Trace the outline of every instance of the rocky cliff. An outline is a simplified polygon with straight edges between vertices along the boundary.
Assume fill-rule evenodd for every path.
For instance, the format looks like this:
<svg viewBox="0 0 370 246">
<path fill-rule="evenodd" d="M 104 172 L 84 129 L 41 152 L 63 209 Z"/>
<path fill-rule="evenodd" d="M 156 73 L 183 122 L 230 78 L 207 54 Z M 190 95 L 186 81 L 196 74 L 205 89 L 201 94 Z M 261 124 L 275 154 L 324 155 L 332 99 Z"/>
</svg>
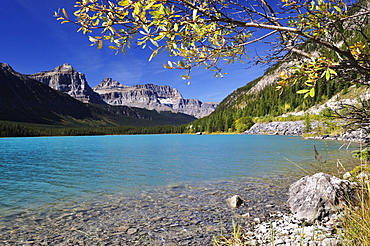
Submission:
<svg viewBox="0 0 370 246">
<path fill-rule="evenodd" d="M 92 88 L 94 91 L 99 94 L 103 101 L 111 105 L 122 105 L 143 108 L 152 110 L 178 112 L 194 116 L 194 117 L 199 118 L 205 117 L 214 111 L 218 104 L 216 103 L 204 103 L 196 99 L 184 99 L 178 90 L 167 85 L 163 86 L 148 84 L 129 86 L 123 85 L 116 81 L 110 78 L 106 78 L 98 85 Z"/>
<path fill-rule="evenodd" d="M 39 81 L 44 84 L 49 85 L 51 88 L 68 94 L 74 98 L 85 103 L 105 104 L 98 94 L 94 92 L 88 84 L 86 80 L 85 75 L 76 71 L 71 65 L 67 64 L 62 65 L 57 67 L 53 70 L 29 75 L 27 76 L 31 78 Z"/>
</svg>

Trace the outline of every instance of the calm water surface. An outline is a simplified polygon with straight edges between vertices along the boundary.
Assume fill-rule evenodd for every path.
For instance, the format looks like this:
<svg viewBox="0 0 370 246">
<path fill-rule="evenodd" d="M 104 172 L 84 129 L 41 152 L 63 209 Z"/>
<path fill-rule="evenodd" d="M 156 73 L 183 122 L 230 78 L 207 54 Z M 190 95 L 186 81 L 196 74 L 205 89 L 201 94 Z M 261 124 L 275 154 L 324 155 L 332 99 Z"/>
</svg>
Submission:
<svg viewBox="0 0 370 246">
<path fill-rule="evenodd" d="M 299 177 L 305 175 L 302 168 L 311 173 L 318 171 L 336 172 L 338 159 L 347 169 L 354 165 L 350 152 L 357 147 L 353 144 L 346 150 L 347 146 L 340 148 L 344 142 L 315 140 L 305 140 L 299 137 L 252 135 L 140 135 L 136 136 L 101 136 L 67 137 L 13 138 L 0 138 L 0 217 L 30 209 L 88 199 L 109 195 L 127 194 L 139 190 L 186 183 L 214 183 L 250 177 L 267 179 L 278 176 Z M 322 157 L 320 162 L 314 159 L 314 144 Z"/>
</svg>

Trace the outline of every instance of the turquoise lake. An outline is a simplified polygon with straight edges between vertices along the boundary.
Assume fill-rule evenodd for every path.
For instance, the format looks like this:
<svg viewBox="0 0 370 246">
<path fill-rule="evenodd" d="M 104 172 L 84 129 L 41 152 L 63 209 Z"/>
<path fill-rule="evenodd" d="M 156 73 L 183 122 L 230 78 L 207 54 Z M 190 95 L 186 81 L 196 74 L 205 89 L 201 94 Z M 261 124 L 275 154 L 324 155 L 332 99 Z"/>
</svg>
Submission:
<svg viewBox="0 0 370 246">
<path fill-rule="evenodd" d="M 46 206 L 50 207 L 77 201 L 92 200 L 99 197 L 126 194 L 141 190 L 181 184 L 204 183 L 213 183 L 236 180 L 248 177 L 269 179 L 278 176 L 300 177 L 306 175 L 305 170 L 310 173 L 321 171 L 336 173 L 338 170 L 343 171 L 341 164 L 347 169 L 353 166 L 355 161 L 351 156 L 351 152 L 359 146 L 338 141 L 306 140 L 299 137 L 255 135 L 137 135 L 133 136 L 98 136 L 64 137 L 14 138 L 0 138 L 0 216 L 19 213 L 31 209 L 39 209 Z M 315 160 L 314 145 L 322 157 L 321 161 Z"/>
</svg>

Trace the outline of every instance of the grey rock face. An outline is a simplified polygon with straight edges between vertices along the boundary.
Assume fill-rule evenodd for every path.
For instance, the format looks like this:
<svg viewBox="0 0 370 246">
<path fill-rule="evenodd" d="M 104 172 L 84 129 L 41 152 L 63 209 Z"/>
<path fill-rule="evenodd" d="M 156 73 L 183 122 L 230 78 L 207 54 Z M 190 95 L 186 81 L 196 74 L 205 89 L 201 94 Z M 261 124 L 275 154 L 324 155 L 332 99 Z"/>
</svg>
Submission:
<svg viewBox="0 0 370 246">
<path fill-rule="evenodd" d="M 105 104 L 98 94 L 94 92 L 88 84 L 86 80 L 85 75 L 76 71 L 71 65 L 67 64 L 62 65 L 57 67 L 51 71 L 42 72 L 30 75 L 28 77 L 35 79 L 39 81 L 44 84 L 48 85 L 54 89 L 68 94 L 74 98 L 85 103 L 90 103 Z"/>
<path fill-rule="evenodd" d="M 330 216 L 343 209 L 345 205 L 356 200 L 355 191 L 354 193 L 355 184 L 324 173 L 318 173 L 311 176 L 304 177 L 291 185 L 289 189 L 289 197 L 287 204 L 297 219 L 305 220 L 311 223 L 317 220 L 321 220 L 326 217 Z"/>
<path fill-rule="evenodd" d="M 116 105 L 129 106 L 161 111 L 169 111 L 182 113 L 194 116 L 194 117 L 199 118 L 205 117 L 214 111 L 218 104 L 216 103 L 203 103 L 196 99 L 184 99 L 178 90 L 169 86 L 160 86 L 149 84 L 129 86 L 123 85 L 116 81 L 110 78 L 106 78 L 98 85 L 93 88 L 94 91 L 99 94 L 104 102 L 111 105 Z"/>
<path fill-rule="evenodd" d="M 249 130 L 244 133 L 249 134 L 261 134 L 280 135 L 289 135 L 298 136 L 302 135 L 304 129 L 304 125 L 303 121 L 286 121 L 282 122 L 259 123 L 254 124 Z"/>
<path fill-rule="evenodd" d="M 305 126 L 303 121 L 275 121 L 277 122 L 261 123 L 257 123 L 253 125 L 250 129 L 244 132 L 244 134 L 259 134 L 278 135 L 301 136 L 305 131 Z M 367 133 L 370 129 L 359 129 L 355 130 L 349 129 L 343 133 L 334 136 L 326 135 L 315 137 L 310 137 L 317 139 L 323 139 L 344 141 L 359 142 L 369 142 L 369 137 Z M 325 123 L 317 121 L 312 121 L 310 125 L 313 131 L 319 126 L 325 127 Z"/>
</svg>

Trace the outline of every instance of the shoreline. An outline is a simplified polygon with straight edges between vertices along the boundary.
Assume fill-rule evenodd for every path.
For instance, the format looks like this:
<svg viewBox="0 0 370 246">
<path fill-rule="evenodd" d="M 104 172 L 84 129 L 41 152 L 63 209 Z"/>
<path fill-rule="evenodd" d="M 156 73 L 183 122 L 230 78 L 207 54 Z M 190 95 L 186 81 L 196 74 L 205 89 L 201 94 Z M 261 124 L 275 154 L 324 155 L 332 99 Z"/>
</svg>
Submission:
<svg viewBox="0 0 370 246">
<path fill-rule="evenodd" d="M 305 126 L 304 121 L 275 121 L 267 123 L 258 123 L 254 124 L 251 128 L 243 133 L 241 134 L 254 135 L 271 135 L 294 136 L 299 136 L 303 138 L 309 139 L 328 140 L 342 141 L 359 143 L 363 143 L 369 140 L 369 138 L 364 130 L 360 129 L 354 130 L 349 129 L 341 134 L 331 135 L 327 134 L 323 135 L 318 135 L 313 132 L 315 128 L 319 126 L 319 122 L 317 121 L 310 123 L 313 131 L 305 132 Z"/>
<path fill-rule="evenodd" d="M 53 244 L 64 245 L 131 245 L 135 244 L 140 245 L 211 245 L 213 237 L 221 235 L 221 227 L 224 234 L 232 231 L 233 221 L 237 221 L 246 227 L 256 224 L 253 219 L 257 218 L 261 221 L 267 220 L 269 214 L 287 211 L 285 205 L 287 188 L 294 178 L 274 177 L 274 180 L 256 179 L 251 178 L 211 184 L 204 184 L 200 186 L 184 185 L 172 186 L 145 191 L 129 196 L 112 196 L 105 200 L 85 202 L 68 207 L 61 207 L 57 210 L 36 211 L 20 216 L 11 216 L 2 220 L 0 228 L 0 245 L 49 245 Z M 245 200 L 245 204 L 239 208 L 231 209 L 224 200 L 237 193 Z"/>
</svg>

